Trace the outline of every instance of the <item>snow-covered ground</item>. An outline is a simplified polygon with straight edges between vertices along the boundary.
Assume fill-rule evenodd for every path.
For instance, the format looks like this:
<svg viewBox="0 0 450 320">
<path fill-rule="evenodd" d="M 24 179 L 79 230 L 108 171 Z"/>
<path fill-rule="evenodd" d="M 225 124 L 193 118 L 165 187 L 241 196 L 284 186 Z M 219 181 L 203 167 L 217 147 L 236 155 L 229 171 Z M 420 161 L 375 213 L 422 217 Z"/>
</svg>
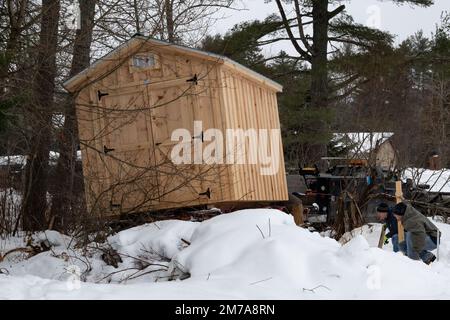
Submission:
<svg viewBox="0 0 450 320">
<path fill-rule="evenodd" d="M 277 210 L 261 209 L 251 209 L 218 216 L 204 222 L 164 221 L 135 227 L 109 237 L 106 243 L 92 243 L 85 249 L 76 247 L 73 239 L 51 231 L 34 235 L 33 244 L 43 242 L 52 245 L 52 249 L 23 260 L 24 253 L 10 253 L 0 265 L 0 298 L 5 299 L 389 299 L 394 298 L 417 299 L 450 299 L 450 225 L 437 223 L 443 234 L 440 252 L 440 261 L 429 266 L 392 252 L 390 246 L 386 246 L 383 250 L 376 248 L 379 236 L 379 225 L 365 226 L 339 242 L 296 226 L 291 216 Z M 122 259 L 117 268 L 106 264 L 100 256 L 111 248 L 117 251 Z M 2 254 L 13 248 L 24 246 L 24 239 L 11 238 L 1 240 L 0 250 Z M 82 281 L 77 281 L 79 273 Z"/>
</svg>

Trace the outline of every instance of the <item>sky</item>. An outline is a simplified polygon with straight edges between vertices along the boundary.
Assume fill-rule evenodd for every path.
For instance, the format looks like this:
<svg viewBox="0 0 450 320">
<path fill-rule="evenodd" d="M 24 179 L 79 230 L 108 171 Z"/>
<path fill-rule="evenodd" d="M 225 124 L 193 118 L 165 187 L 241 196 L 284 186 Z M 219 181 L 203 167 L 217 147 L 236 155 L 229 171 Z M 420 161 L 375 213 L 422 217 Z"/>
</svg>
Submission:
<svg viewBox="0 0 450 320">
<path fill-rule="evenodd" d="M 364 24 L 373 27 L 375 26 L 384 31 L 388 31 L 392 34 L 396 35 L 395 42 L 399 43 L 411 35 L 420 30 L 424 31 L 425 35 L 429 35 L 434 31 L 443 11 L 450 11 L 450 0 L 434 0 L 435 4 L 431 7 L 425 8 L 409 5 L 396 5 L 388 0 L 381 1 L 373 0 L 343 0 L 342 3 L 346 5 L 347 13 L 354 17 L 355 22 Z M 224 33 L 236 24 L 245 21 L 257 19 L 263 19 L 272 13 L 279 13 L 274 0 L 266 4 L 264 0 L 240 0 L 236 6 L 246 9 L 239 11 L 230 11 L 223 13 L 226 18 L 219 20 L 211 30 L 211 33 Z M 270 48 L 265 49 L 270 51 L 284 49 L 292 52 L 288 43 L 284 43 Z M 285 5 L 286 10 L 290 7 Z"/>
</svg>

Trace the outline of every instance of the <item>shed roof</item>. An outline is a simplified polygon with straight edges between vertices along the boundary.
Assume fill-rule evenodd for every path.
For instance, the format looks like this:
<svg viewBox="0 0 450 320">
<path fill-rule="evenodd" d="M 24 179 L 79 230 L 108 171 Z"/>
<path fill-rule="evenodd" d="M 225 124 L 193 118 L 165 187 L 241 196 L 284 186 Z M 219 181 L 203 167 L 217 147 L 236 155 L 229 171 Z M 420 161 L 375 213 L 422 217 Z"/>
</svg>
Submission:
<svg viewBox="0 0 450 320">
<path fill-rule="evenodd" d="M 171 50 L 192 56 L 226 65 L 244 74 L 248 77 L 280 93 L 283 87 L 276 82 L 238 63 L 224 56 L 188 47 L 154 39 L 141 35 L 135 35 L 124 43 L 97 60 L 88 67 L 76 75 L 64 82 L 63 86 L 70 92 L 74 92 L 87 83 L 95 82 L 95 79 L 102 78 L 101 71 L 114 63 L 127 58 L 139 50 L 144 45 L 149 43 L 157 47 L 170 47 Z M 100 77 L 94 78 L 99 73 Z"/>
</svg>

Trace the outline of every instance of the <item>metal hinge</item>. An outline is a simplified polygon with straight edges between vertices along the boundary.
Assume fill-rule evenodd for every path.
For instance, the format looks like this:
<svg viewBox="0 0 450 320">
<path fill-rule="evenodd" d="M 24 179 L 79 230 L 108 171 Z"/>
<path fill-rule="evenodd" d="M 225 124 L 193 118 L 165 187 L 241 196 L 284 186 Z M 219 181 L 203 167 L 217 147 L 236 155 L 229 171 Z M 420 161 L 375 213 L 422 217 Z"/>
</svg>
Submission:
<svg viewBox="0 0 450 320">
<path fill-rule="evenodd" d="M 205 192 L 203 192 L 199 193 L 199 196 L 207 196 L 210 200 L 211 196 L 211 191 L 209 187 L 208 188 Z"/>
<path fill-rule="evenodd" d="M 198 78 L 196 73 L 191 79 L 186 80 L 186 82 L 191 82 L 195 85 L 199 84 L 198 83 Z"/>
<path fill-rule="evenodd" d="M 201 139 L 202 142 L 204 142 L 204 132 L 202 131 L 200 135 L 196 136 L 193 136 L 192 139 Z"/>
<path fill-rule="evenodd" d="M 101 101 L 101 99 L 104 95 L 105 96 L 109 95 L 109 93 L 102 93 L 99 89 L 97 92 L 98 100 Z"/>
<path fill-rule="evenodd" d="M 112 148 L 108 148 L 108 147 L 104 145 L 103 148 L 104 153 L 107 154 L 110 152 L 114 151 L 116 149 Z"/>
</svg>

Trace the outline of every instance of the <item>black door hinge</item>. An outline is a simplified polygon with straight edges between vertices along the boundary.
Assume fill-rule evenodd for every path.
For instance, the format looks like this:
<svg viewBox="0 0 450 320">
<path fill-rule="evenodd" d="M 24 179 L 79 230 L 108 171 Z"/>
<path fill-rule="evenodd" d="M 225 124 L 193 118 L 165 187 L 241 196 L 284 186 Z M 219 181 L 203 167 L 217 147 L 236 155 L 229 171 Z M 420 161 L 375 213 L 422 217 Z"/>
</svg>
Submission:
<svg viewBox="0 0 450 320">
<path fill-rule="evenodd" d="M 200 135 L 196 136 L 193 136 L 192 139 L 201 139 L 202 142 L 204 142 L 204 132 L 202 131 Z"/>
<path fill-rule="evenodd" d="M 102 93 L 99 89 L 97 92 L 98 100 L 101 101 L 101 99 L 104 95 L 105 96 L 109 95 L 109 93 Z"/>
<path fill-rule="evenodd" d="M 103 148 L 104 153 L 107 154 L 110 152 L 114 151 L 116 149 L 112 148 L 108 148 L 108 147 L 104 145 Z"/>
<path fill-rule="evenodd" d="M 199 196 L 207 196 L 210 200 L 211 196 L 211 191 L 209 187 L 205 192 L 203 192 L 199 193 Z"/>
<path fill-rule="evenodd" d="M 199 84 L 198 83 L 198 78 L 196 73 L 191 79 L 186 80 L 186 82 L 191 82 L 195 85 Z"/>
</svg>

